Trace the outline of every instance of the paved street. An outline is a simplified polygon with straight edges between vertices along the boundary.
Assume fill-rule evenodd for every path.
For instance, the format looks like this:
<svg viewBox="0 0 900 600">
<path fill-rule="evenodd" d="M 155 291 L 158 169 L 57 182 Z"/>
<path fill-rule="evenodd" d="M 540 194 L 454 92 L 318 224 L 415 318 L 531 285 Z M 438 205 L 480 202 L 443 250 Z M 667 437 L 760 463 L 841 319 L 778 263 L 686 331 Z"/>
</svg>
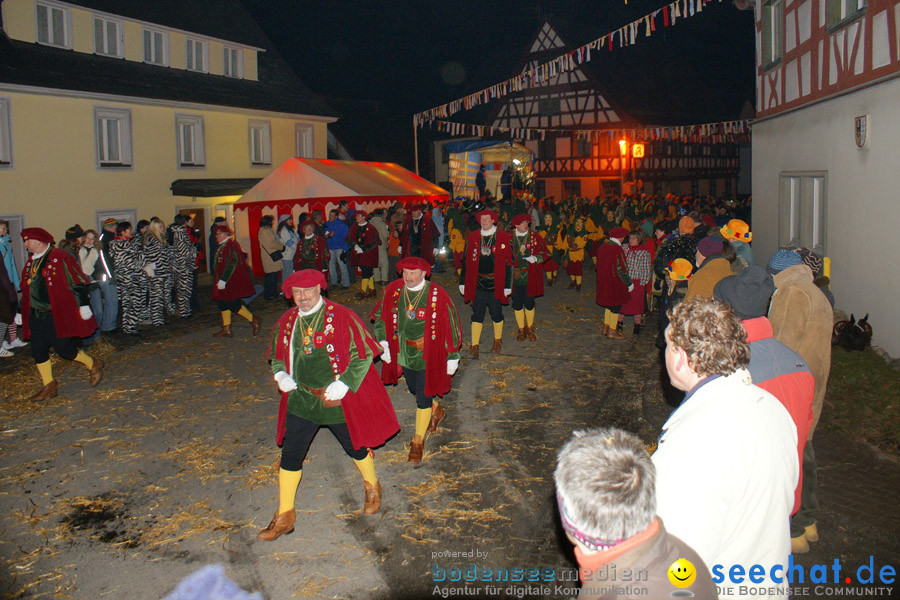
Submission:
<svg viewBox="0 0 900 600">
<path fill-rule="evenodd" d="M 375 453 L 376 467 L 384 489 L 382 511 L 374 516 L 362 515 L 363 487 L 359 472 L 329 433 L 322 430 L 312 445 L 298 493 L 296 531 L 267 545 L 254 538 L 276 510 L 278 450 L 274 442 L 278 392 L 265 359 L 268 335 L 251 338 L 249 324 L 236 318 L 233 340 L 212 339 L 218 316 L 208 303 L 199 318 L 172 323 L 135 343 L 118 340 L 96 347 L 107 362 L 104 381 L 92 390 L 80 365 L 54 363 L 61 396 L 41 405 L 28 405 L 23 398 L 39 389 L 39 378 L 29 358 L 2 364 L 0 402 L 0 598 L 161 599 L 184 577 L 206 564 L 221 563 L 235 583 L 268 599 L 311 598 L 421 598 L 444 595 L 464 584 L 450 582 L 454 569 L 553 568 L 558 579 L 569 577 L 575 561 L 558 525 L 552 479 L 556 451 L 576 428 L 613 424 L 637 433 L 650 446 L 669 412 L 662 399 L 653 325 L 642 334 L 619 343 L 597 337 L 600 310 L 594 305 L 593 276 L 588 273 L 583 291 L 567 290 L 563 279 L 538 302 L 537 342 L 515 342 L 512 311 L 507 309 L 503 354 L 464 359 L 445 404 L 449 414 L 437 434 L 427 440 L 425 461 L 417 468 L 405 462 L 416 406 L 403 384 L 389 391 L 404 430 Z M 821 490 L 820 542 L 796 561 L 804 565 L 840 563 L 855 567 L 870 561 L 900 567 L 900 518 L 896 510 L 900 478 L 899 462 L 879 456 L 868 446 L 822 430 L 816 438 Z M 543 591 L 524 583 L 500 584 L 496 594 L 482 582 L 469 586 L 481 597 L 564 597 L 574 581 Z M 262 315 L 265 332 L 286 306 L 257 300 L 250 307 Z M 438 276 L 457 300 L 468 340 L 470 310 L 459 301 L 452 278 Z M 350 304 L 367 318 L 370 308 L 338 292 L 333 299 Z M 490 327 L 485 327 L 481 347 L 490 348 Z"/>
</svg>

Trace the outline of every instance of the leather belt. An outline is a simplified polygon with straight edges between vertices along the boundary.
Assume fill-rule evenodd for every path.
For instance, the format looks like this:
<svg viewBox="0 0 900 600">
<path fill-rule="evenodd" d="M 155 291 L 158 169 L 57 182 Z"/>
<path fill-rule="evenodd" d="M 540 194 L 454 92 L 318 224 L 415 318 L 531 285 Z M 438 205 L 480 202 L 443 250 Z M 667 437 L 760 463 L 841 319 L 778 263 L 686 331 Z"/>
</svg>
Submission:
<svg viewBox="0 0 900 600">
<path fill-rule="evenodd" d="M 324 407 L 329 408 L 336 407 L 341 405 L 341 400 L 326 400 L 325 395 L 325 390 L 328 388 L 310 388 L 304 385 L 302 387 L 308 392 L 313 395 L 317 397 L 322 403 Z"/>
<path fill-rule="evenodd" d="M 409 339 L 405 340 L 405 344 L 410 347 L 413 347 L 420 351 L 424 351 L 424 337 L 412 340 Z"/>
</svg>

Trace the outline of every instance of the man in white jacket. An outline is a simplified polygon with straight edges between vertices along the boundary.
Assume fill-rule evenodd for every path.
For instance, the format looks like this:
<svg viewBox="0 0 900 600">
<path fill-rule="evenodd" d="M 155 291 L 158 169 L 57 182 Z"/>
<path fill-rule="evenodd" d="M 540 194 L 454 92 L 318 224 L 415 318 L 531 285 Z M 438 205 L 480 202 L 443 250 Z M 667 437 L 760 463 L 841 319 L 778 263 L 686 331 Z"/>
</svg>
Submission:
<svg viewBox="0 0 900 600">
<path fill-rule="evenodd" d="M 797 432 L 788 412 L 774 396 L 752 384 L 748 369 L 750 354 L 745 332 L 738 318 L 727 305 L 708 298 L 694 297 L 669 310 L 670 324 L 666 331 L 665 364 L 673 386 L 688 393 L 682 403 L 665 424 L 653 460 L 657 470 L 658 513 L 670 532 L 695 549 L 711 570 L 723 600 L 738 598 L 787 598 L 785 570 L 772 567 L 787 564 L 790 553 L 789 516 L 798 479 Z M 731 566 L 743 566 L 743 576 L 732 581 Z M 754 582 L 749 576 L 754 565 L 761 565 L 763 576 L 754 571 Z"/>
</svg>

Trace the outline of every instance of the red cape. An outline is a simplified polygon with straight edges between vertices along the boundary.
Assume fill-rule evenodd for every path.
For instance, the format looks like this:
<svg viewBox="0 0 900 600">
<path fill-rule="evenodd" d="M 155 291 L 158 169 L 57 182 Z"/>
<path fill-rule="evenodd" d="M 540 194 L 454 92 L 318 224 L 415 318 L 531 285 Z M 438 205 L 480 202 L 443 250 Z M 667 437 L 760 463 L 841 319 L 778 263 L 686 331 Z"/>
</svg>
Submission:
<svg viewBox="0 0 900 600">
<path fill-rule="evenodd" d="M 495 298 L 500 299 L 503 304 L 509 304 L 508 297 L 503 294 L 506 274 L 506 266 L 514 264 L 509 234 L 497 229 L 492 249 L 494 258 Z M 467 255 L 463 258 L 466 262 L 465 288 L 464 301 L 468 303 L 474 300 L 477 285 L 478 267 L 481 245 L 481 230 L 479 229 L 470 233 L 467 239 L 466 248 Z M 500 285 L 495 284 L 499 278 Z"/>
<path fill-rule="evenodd" d="M 618 268 L 627 273 L 628 271 L 624 251 L 617 243 L 606 240 L 600 245 L 596 254 L 597 289 L 596 294 L 596 303 L 601 306 L 619 306 L 627 303 L 630 297 L 628 286 L 618 275 Z"/>
<path fill-rule="evenodd" d="M 528 235 L 529 239 L 526 243 L 526 247 L 530 255 L 537 256 L 539 261 L 531 263 L 523 260 L 524 265 L 517 262 L 514 266 L 518 268 L 527 267 L 528 274 L 526 294 L 530 297 L 538 297 L 544 295 L 544 274 L 545 268 L 543 264 L 545 260 L 549 259 L 550 253 L 542 236 L 534 232 L 529 231 Z M 514 258 L 518 261 L 518 258 L 513 251 Z M 512 233 L 511 239 L 516 234 Z"/>
<path fill-rule="evenodd" d="M 250 270 L 246 262 L 245 255 L 240 246 L 233 238 L 229 238 L 217 251 L 213 274 L 212 301 L 228 301 L 241 299 L 256 294 Z M 236 260 L 238 263 L 230 278 L 226 282 L 225 290 L 219 290 L 216 284 L 224 272 L 226 267 L 231 260 Z"/>
<path fill-rule="evenodd" d="M 434 249 L 434 239 L 439 233 L 429 213 L 424 211 L 420 224 L 421 230 L 421 257 L 433 266 L 435 262 Z M 401 259 L 410 256 L 410 244 L 409 240 L 412 220 L 412 213 L 408 212 L 405 219 L 401 235 Z"/>
<path fill-rule="evenodd" d="M 89 285 L 90 281 L 82 272 L 80 264 L 67 252 L 51 247 L 48 251 L 41 268 L 41 272 L 46 282 L 57 338 L 83 337 L 89 337 L 98 327 L 93 316 L 87 320 L 82 319 L 78 302 L 67 278 L 72 280 L 72 285 Z M 21 312 L 23 320 L 23 339 L 31 339 L 29 318 L 30 314 L 30 288 L 28 275 L 33 262 L 33 254 L 25 263 L 20 281 L 22 295 Z"/>
<path fill-rule="evenodd" d="M 392 404 L 385 388 L 380 380 L 373 362 L 356 392 L 350 389 L 342 400 L 341 404 L 354 448 L 378 448 L 399 431 L 400 427 Z M 383 351 L 380 345 L 365 327 L 357 314 L 344 306 L 325 300 L 326 315 L 334 315 L 334 333 L 326 337 L 326 342 L 335 349 L 329 353 L 332 360 L 337 362 L 339 372 L 343 373 L 349 365 L 351 351 L 355 350 L 360 360 L 365 359 L 367 346 L 376 356 Z M 289 363 L 291 336 L 299 311 L 296 307 L 284 313 L 275 326 L 277 333 L 277 343 L 274 347 L 274 358 L 271 345 L 267 353 L 267 359 L 275 359 L 283 362 L 288 373 L 294 376 Z M 288 398 L 288 393 L 282 393 L 279 408 L 276 441 L 280 447 L 284 441 Z M 351 320 L 357 322 L 364 335 L 360 335 L 350 325 Z"/>
<path fill-rule="evenodd" d="M 447 353 L 459 351 L 461 343 L 454 344 L 450 320 L 447 307 L 456 313 L 455 306 L 445 290 L 433 282 L 426 282 L 429 286 L 424 339 L 424 358 L 426 362 L 426 371 L 425 396 L 442 396 L 451 390 L 451 377 L 446 371 Z M 396 385 L 403 371 L 397 359 L 399 355 L 399 337 L 395 333 L 398 327 L 398 302 L 405 282 L 399 278 L 387 286 L 380 302 L 374 308 L 370 317 L 373 321 L 380 307 L 381 319 L 385 324 L 388 344 L 391 355 L 395 359 L 388 363 L 382 362 L 382 380 L 385 385 Z"/>
<path fill-rule="evenodd" d="M 375 267 L 379 266 L 378 247 L 380 244 L 380 237 L 377 231 L 373 225 L 368 224 L 363 235 L 363 241 L 365 245 L 374 245 L 374 247 L 361 253 L 357 253 L 354 247 L 357 243 L 358 225 L 355 222 L 349 231 L 347 240 L 350 254 L 350 264 L 354 267 L 358 266 Z"/>
</svg>

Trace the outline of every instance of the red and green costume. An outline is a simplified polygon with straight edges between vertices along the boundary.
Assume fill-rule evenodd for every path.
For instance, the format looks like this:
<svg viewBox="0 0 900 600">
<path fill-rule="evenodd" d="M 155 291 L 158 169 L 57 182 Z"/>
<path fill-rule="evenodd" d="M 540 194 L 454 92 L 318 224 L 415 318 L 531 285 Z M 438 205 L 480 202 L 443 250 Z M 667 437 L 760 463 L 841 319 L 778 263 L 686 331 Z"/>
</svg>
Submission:
<svg viewBox="0 0 900 600">
<path fill-rule="evenodd" d="M 436 284 L 426 280 L 421 294 L 407 290 L 403 279 L 398 279 L 387 286 L 382 299 L 372 311 L 371 317 L 375 322 L 375 337 L 379 340 L 386 340 L 393 360 L 382 364 L 382 380 L 385 385 L 396 385 L 404 367 L 418 371 L 425 370 L 425 396 L 442 396 L 451 390 L 451 376 L 447 374 L 447 360 L 460 359 L 459 351 L 462 342 L 459 316 L 453 303 L 446 291 Z M 407 343 L 422 340 L 423 350 Z"/>
<path fill-rule="evenodd" d="M 399 431 L 399 424 L 389 397 L 373 364 L 374 357 L 382 352 L 381 347 L 368 331 L 356 313 L 345 307 L 325 299 L 319 310 L 302 318 L 307 330 L 299 330 L 300 313 L 298 308 L 290 309 L 276 323 L 268 353 L 273 372 L 285 371 L 298 383 L 297 389 L 281 395 L 276 439 L 279 446 L 284 442 L 286 416 L 288 412 L 322 425 L 346 422 L 354 448 L 374 448 L 382 445 Z M 318 396 L 310 390 L 320 390 L 339 379 L 350 388 L 337 407 L 325 407 Z"/>
<path fill-rule="evenodd" d="M 293 258 L 294 270 L 311 269 L 322 271 L 327 270 L 330 259 L 330 252 L 327 246 L 326 240 L 321 236 L 314 234 L 310 237 L 303 236 L 299 243 Z"/>
</svg>

